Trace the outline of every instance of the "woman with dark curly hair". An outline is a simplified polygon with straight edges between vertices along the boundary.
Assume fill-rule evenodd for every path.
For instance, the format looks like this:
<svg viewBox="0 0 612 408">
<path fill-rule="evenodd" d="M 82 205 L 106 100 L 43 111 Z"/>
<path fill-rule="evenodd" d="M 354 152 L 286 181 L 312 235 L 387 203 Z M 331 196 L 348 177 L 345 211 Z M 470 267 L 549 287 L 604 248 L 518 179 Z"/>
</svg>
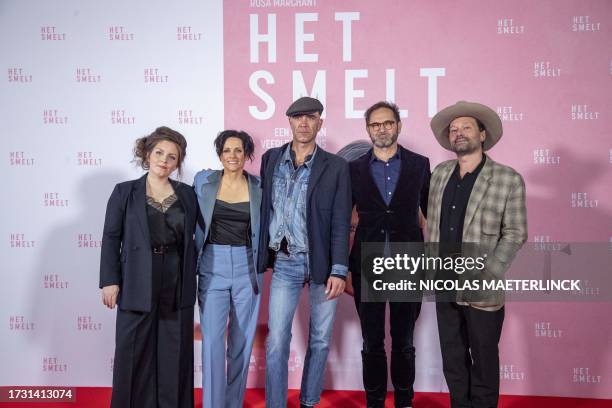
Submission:
<svg viewBox="0 0 612 408">
<path fill-rule="evenodd" d="M 103 304 L 112 309 L 117 304 L 116 339 L 111 407 L 193 407 L 193 318 L 196 289 L 196 251 L 193 238 L 198 217 L 197 201 L 192 187 L 169 178 L 177 170 L 180 175 L 186 152 L 187 142 L 181 134 L 167 127 L 159 127 L 150 135 L 137 140 L 134 149 L 134 159 L 147 173 L 137 180 L 127 181 L 116 185 L 109 199 L 106 212 L 101 252 L 100 283 Z"/>
<path fill-rule="evenodd" d="M 206 228 L 197 230 L 196 241 L 204 248 L 199 264 L 198 296 L 202 334 L 203 390 L 203 408 L 242 408 L 251 353 L 256 327 L 261 294 L 261 275 L 256 272 L 260 218 L 261 191 L 260 180 L 244 171 L 245 160 L 253 158 L 254 146 L 252 138 L 243 131 L 227 130 L 220 133 L 213 143 L 224 170 L 204 170 L 195 175 L 194 186 Z"/>
</svg>

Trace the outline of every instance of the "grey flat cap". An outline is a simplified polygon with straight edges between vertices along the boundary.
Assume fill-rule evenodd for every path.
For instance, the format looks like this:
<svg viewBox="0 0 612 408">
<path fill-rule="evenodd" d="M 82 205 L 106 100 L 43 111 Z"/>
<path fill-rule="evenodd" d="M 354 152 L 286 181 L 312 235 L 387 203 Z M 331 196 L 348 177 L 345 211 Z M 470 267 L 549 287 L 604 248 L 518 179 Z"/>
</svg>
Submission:
<svg viewBox="0 0 612 408">
<path fill-rule="evenodd" d="M 319 112 L 320 115 L 323 112 L 324 108 L 319 100 L 311 97 L 301 97 L 292 103 L 286 111 L 286 115 L 290 117 L 300 114 L 310 113 L 315 112 Z"/>
</svg>

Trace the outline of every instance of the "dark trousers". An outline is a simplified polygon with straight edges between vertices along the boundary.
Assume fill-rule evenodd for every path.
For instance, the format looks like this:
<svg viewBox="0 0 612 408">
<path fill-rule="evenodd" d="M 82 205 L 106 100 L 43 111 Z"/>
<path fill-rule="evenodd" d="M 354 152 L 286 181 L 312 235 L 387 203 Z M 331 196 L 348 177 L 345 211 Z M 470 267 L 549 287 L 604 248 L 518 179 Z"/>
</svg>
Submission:
<svg viewBox="0 0 612 408">
<path fill-rule="evenodd" d="M 385 314 L 387 302 L 361 302 L 361 278 L 358 274 L 353 276 L 354 298 L 361 325 L 363 341 L 362 358 L 364 388 L 366 392 L 366 401 L 367 407 L 384 407 L 387 390 L 387 358 L 385 348 Z M 414 395 L 413 385 L 415 378 L 415 349 L 413 345 L 413 335 L 415 323 L 420 313 L 421 302 L 389 302 L 390 314 L 390 333 L 392 341 L 391 364 L 391 380 L 394 387 L 395 407 L 404 407 L 411 406 Z"/>
<path fill-rule="evenodd" d="M 497 407 L 499 395 L 499 361 L 498 344 L 500 339 L 504 317 L 504 308 L 493 312 L 480 310 L 472 307 L 459 305 L 453 302 L 438 302 L 436 305 L 438 326 L 443 365 L 443 372 L 450 392 L 451 408 L 486 408 Z"/>
<path fill-rule="evenodd" d="M 137 312 L 118 309 L 117 313 L 115 357 L 113 371 L 113 386 L 111 404 L 111 408 L 122 408 L 193 407 L 193 307 L 176 309 L 176 296 L 178 276 L 180 269 L 180 258 L 176 252 L 153 256 L 153 296 L 151 312 Z"/>
</svg>

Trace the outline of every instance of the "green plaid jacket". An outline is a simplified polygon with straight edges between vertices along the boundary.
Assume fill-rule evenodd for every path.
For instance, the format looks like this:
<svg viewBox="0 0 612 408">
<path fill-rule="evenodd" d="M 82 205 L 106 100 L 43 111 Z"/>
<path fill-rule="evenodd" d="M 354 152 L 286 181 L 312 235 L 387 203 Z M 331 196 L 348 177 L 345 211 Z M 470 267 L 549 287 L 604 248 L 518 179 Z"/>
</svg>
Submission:
<svg viewBox="0 0 612 408">
<path fill-rule="evenodd" d="M 462 243 L 478 243 L 482 248 L 489 249 L 484 273 L 484 277 L 501 279 L 520 248 L 527 239 L 527 217 L 525 201 L 525 184 L 520 174 L 510 167 L 499 164 L 488 157 L 476 180 L 469 199 L 463 226 Z M 439 242 L 440 232 L 440 218 L 443 193 L 447 183 L 455 168 L 458 160 L 450 160 L 441 163 L 434 170 L 431 177 L 429 194 L 427 228 L 429 242 Z M 488 292 L 486 301 L 470 302 L 465 293 L 459 292 L 456 301 L 486 310 L 498 310 L 504 305 L 504 295 L 502 291 Z"/>
</svg>

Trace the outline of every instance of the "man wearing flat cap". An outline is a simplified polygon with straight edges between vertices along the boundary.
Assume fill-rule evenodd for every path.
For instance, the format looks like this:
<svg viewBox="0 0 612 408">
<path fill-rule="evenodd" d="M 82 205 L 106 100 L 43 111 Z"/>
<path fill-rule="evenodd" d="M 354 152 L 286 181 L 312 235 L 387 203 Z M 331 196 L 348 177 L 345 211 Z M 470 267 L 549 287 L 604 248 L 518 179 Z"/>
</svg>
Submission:
<svg viewBox="0 0 612 408">
<path fill-rule="evenodd" d="M 516 253 L 527 239 L 527 229 L 524 180 L 514 169 L 495 162 L 485 153 L 499 141 L 503 133 L 501 120 L 493 110 L 479 103 L 461 101 L 438 112 L 431 120 L 431 128 L 440 145 L 456 154 L 456 159 L 443 162 L 436 167 L 431 178 L 428 205 L 428 234 L 430 242 L 444 245 L 477 245 L 488 251 L 481 277 L 501 279 Z M 455 301 L 437 301 L 436 308 L 444 375 L 450 392 L 451 408 L 497 407 L 499 395 L 499 363 L 498 346 L 504 318 L 504 293 L 492 291 L 477 298 L 458 292 Z"/>
<path fill-rule="evenodd" d="M 316 144 L 316 136 L 322 125 L 323 106 L 316 98 L 303 97 L 292 103 L 286 112 L 294 139 L 282 147 L 270 149 L 263 155 L 260 172 L 263 189 L 261 212 L 260 248 L 267 249 L 258 258 L 258 267 L 261 273 L 270 265 L 274 268 L 270 290 L 268 333 L 266 348 L 266 408 L 285 407 L 287 403 L 288 369 L 292 323 L 301 293 L 307 286 L 310 306 L 310 330 L 302 377 L 300 400 L 301 407 L 312 407 L 319 403 L 338 296 L 343 293 L 348 269 L 348 246 L 351 212 L 351 194 L 349 168 L 345 160 L 324 150 Z"/>
</svg>

